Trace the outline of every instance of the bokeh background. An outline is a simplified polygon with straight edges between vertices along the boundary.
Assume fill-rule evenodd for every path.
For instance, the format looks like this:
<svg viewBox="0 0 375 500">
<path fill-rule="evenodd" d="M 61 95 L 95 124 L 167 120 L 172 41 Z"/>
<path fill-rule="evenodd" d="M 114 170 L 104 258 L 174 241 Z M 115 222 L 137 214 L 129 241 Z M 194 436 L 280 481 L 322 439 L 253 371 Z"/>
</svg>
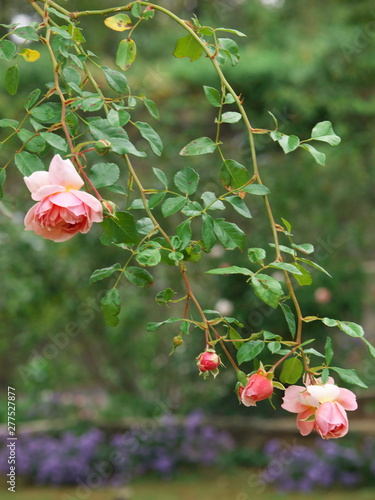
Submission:
<svg viewBox="0 0 375 500">
<path fill-rule="evenodd" d="M 196 498 L 203 487 L 207 499 L 273 498 L 279 488 L 289 491 L 307 491 L 322 487 L 326 498 L 343 498 L 342 488 L 354 488 L 362 498 L 373 498 L 375 468 L 374 411 L 375 366 L 362 345 L 331 330 L 338 365 L 355 367 L 370 389 L 356 391 L 361 409 L 351 416 L 353 432 L 338 443 L 299 440 L 291 417 L 263 402 L 254 410 L 239 406 L 233 393 L 236 378 L 230 369 L 221 371 L 218 380 L 198 378 L 195 359 L 204 345 L 193 335 L 170 357 L 174 329 L 172 325 L 153 333 L 146 333 L 145 321 L 160 321 L 179 312 L 173 306 L 168 310 L 155 303 L 155 293 L 169 286 L 178 291 L 180 278 L 171 266 L 158 269 L 153 287 L 140 290 L 128 283 L 120 288 L 124 305 L 117 328 L 106 326 L 98 305 L 106 283 L 87 284 L 93 270 L 125 260 L 120 249 L 98 245 L 101 227 L 59 245 L 23 231 L 23 218 L 31 202 L 18 170 L 11 168 L 5 186 L 6 194 L 0 205 L 0 334 L 1 419 L 6 423 L 6 388 L 16 387 L 18 429 L 24 436 L 18 447 L 19 499 L 26 498 L 83 498 L 81 491 L 58 489 L 75 481 L 87 487 L 91 498 Z M 270 198 L 277 218 L 291 220 L 298 243 L 314 243 L 316 261 L 327 268 L 334 278 L 314 273 L 314 285 L 299 291 L 303 312 L 363 323 L 369 340 L 374 341 L 375 263 L 374 253 L 375 109 L 375 9 L 371 0 L 341 0 L 305 2 L 298 0 L 180 0 L 159 2 L 187 20 L 195 13 L 204 25 L 232 27 L 247 33 L 247 38 L 237 38 L 242 59 L 237 66 L 224 68 L 230 82 L 243 97 L 254 127 L 272 128 L 269 110 L 278 118 L 281 132 L 307 138 L 316 122 L 330 120 L 343 142 L 336 148 L 320 147 L 327 155 L 327 167 L 318 166 L 304 150 L 287 155 L 264 135 L 255 138 L 264 181 L 274 195 Z M 153 124 L 165 142 L 165 153 L 150 162 L 170 175 L 187 164 L 199 171 L 204 189 L 214 191 L 219 188 L 212 159 L 205 156 L 186 162 L 177 152 L 194 137 L 215 134 L 214 111 L 205 99 L 202 85 L 217 86 L 216 76 L 205 58 L 192 63 L 172 57 L 175 40 L 184 33 L 159 13 L 154 20 L 143 23 L 134 35 L 138 49 L 137 61 L 127 74 L 132 91 L 155 100 L 161 112 L 161 122 Z M 201 279 L 202 272 L 223 262 L 245 264 L 245 256 L 235 252 L 224 256 L 221 246 L 190 268 L 194 287 L 204 306 L 241 318 L 245 333 L 266 329 L 278 334 L 284 326 L 279 315 L 254 298 L 252 292 L 239 277 Z M 0 118 L 22 118 L 23 101 L 30 91 L 53 78 L 48 58 L 42 48 L 42 57 L 35 63 L 20 62 L 21 80 L 19 94 L 10 98 L 0 80 Z M 120 35 L 106 28 L 100 17 L 81 20 L 89 48 L 102 56 L 102 63 L 112 68 Z M 239 123 L 223 129 L 227 156 L 249 165 L 249 150 L 245 134 Z M 255 200 L 250 207 L 253 218 L 244 228 L 252 247 L 271 241 L 261 202 Z M 25 0 L 1 0 L 1 23 L 12 23 L 18 15 L 33 16 L 33 11 Z M 64 7 L 73 11 L 122 5 L 98 0 L 63 1 Z M 112 451 L 118 451 L 125 461 L 107 473 L 94 464 L 108 464 Z M 7 162 L 19 144 L 11 139 L 1 149 L 1 164 Z M 323 345 L 327 330 L 311 323 L 308 333 Z M 149 162 L 137 162 L 142 175 L 152 185 Z M 166 227 L 180 223 L 173 217 L 165 221 Z M 44 484 L 53 485 L 52 490 L 34 489 Z M 4 74 L 8 64 L 0 61 L 0 74 Z M 100 492 L 109 482 L 112 490 Z M 112 197 L 121 206 L 122 198 Z"/>
</svg>

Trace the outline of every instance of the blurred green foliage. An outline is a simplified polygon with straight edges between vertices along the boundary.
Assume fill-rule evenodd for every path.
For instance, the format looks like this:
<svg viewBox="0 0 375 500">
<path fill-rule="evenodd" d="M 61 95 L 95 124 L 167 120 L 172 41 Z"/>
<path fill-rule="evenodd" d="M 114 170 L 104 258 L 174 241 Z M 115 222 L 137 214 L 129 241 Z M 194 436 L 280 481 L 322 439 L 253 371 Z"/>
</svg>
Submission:
<svg viewBox="0 0 375 500">
<path fill-rule="evenodd" d="M 297 243 L 314 243 L 316 260 L 327 268 L 334 278 L 314 274 L 314 285 L 300 290 L 302 309 L 320 316 L 339 317 L 360 322 L 365 285 L 363 262 L 372 259 L 375 237 L 372 230 L 375 176 L 373 131 L 375 127 L 375 14 L 371 0 L 322 2 L 276 1 L 190 1 L 162 2 L 187 19 L 196 13 L 202 24 L 237 28 L 249 35 L 239 40 L 241 61 L 235 68 L 226 67 L 226 74 L 234 87 L 243 97 L 254 127 L 273 128 L 268 109 L 278 118 L 281 132 L 307 137 L 317 121 L 330 120 L 343 141 L 338 148 L 321 147 L 327 154 L 327 167 L 321 167 L 303 150 L 287 155 L 266 136 L 255 136 L 264 182 L 271 191 L 271 199 L 276 215 L 292 222 Z M 198 380 L 195 358 L 204 347 L 195 337 L 195 333 L 169 358 L 173 337 L 178 333 L 173 325 L 154 333 L 145 333 L 145 322 L 163 320 L 167 314 L 154 300 L 155 293 L 169 286 L 179 291 L 178 275 L 171 267 L 158 272 L 153 288 L 138 290 L 129 283 L 120 287 L 125 305 L 119 326 L 111 328 L 105 325 L 98 307 L 105 286 L 101 282 L 88 286 L 88 278 L 94 269 L 110 265 L 123 259 L 119 249 L 98 245 L 99 227 L 64 244 L 44 241 L 32 234 L 23 232 L 23 215 L 32 204 L 19 173 L 11 167 L 5 186 L 6 195 L 0 209 L 0 271 L 2 278 L 0 301 L 0 379 L 3 387 L 11 385 L 38 401 L 42 390 L 67 391 L 88 391 L 98 388 L 109 392 L 115 399 L 113 415 L 150 413 L 155 402 L 166 401 L 169 408 L 185 412 L 198 405 L 216 412 L 249 412 L 239 407 L 232 392 L 235 383 L 233 372 L 222 369 L 217 382 Z M 150 161 L 137 160 L 137 167 L 151 185 L 150 165 L 161 168 L 171 175 L 186 164 L 186 159 L 178 157 L 178 150 L 193 138 L 214 133 L 214 113 L 203 93 L 203 85 L 217 86 L 214 73 L 205 58 L 193 63 L 170 56 L 182 30 L 158 14 L 154 20 L 143 23 L 134 35 L 138 48 L 137 60 L 127 75 L 132 90 L 156 101 L 161 112 L 161 122 L 154 125 L 167 146 L 163 155 Z M 190 265 L 196 293 L 210 309 L 221 297 L 230 300 L 245 325 L 244 332 L 257 331 L 264 327 L 275 332 L 284 327 L 283 319 L 256 300 L 244 281 L 237 277 L 194 279 L 199 273 Z M 42 57 L 33 64 L 20 61 L 21 82 L 18 95 L 10 98 L 0 81 L 0 118 L 21 118 L 24 99 L 30 91 L 53 79 L 46 52 L 42 51 Z M 91 50 L 104 55 L 102 62 L 113 68 L 117 45 L 122 35 L 107 29 L 99 16 L 80 22 Z M 240 123 L 223 127 L 227 156 L 249 165 L 249 148 Z M 269 227 L 265 227 L 262 200 L 256 200 L 251 207 L 253 218 L 244 229 L 255 248 L 270 239 Z M 218 187 L 213 171 L 220 167 L 218 159 L 205 156 L 190 158 L 188 164 L 199 172 L 205 189 L 215 191 Z M 2 22 L 9 23 L 16 13 L 31 13 L 27 2 L 2 0 Z M 353 358 L 353 341 L 334 336 L 337 358 L 349 355 L 358 362 L 365 353 Z M 101 0 L 71 0 L 63 4 L 68 10 L 103 8 Z M 328 304 L 317 303 L 313 292 L 319 287 L 327 287 L 333 295 Z M 1 153 L 2 163 L 7 162 L 19 143 L 11 139 L 4 144 Z M 202 270 L 215 267 L 219 260 L 205 256 L 197 266 Z M 307 331 L 324 342 L 322 326 L 311 325 Z M 234 251 L 227 259 L 238 265 L 245 257 Z M 170 217 L 165 224 L 179 224 L 178 217 Z M 0 74 L 8 65 L 0 62 Z M 121 205 L 123 200 L 114 196 L 114 201 Z"/>
</svg>

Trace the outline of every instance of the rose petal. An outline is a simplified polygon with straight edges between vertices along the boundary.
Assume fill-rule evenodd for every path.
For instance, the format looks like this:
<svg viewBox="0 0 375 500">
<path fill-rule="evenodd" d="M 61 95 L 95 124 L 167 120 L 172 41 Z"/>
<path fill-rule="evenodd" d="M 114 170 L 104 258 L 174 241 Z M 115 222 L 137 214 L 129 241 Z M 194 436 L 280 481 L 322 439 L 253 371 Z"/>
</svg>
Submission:
<svg viewBox="0 0 375 500">
<path fill-rule="evenodd" d="M 63 160 L 60 155 L 56 154 L 53 158 L 50 164 L 49 169 L 49 176 L 50 184 L 56 184 L 64 186 L 67 189 L 80 189 L 84 184 L 83 180 L 78 173 L 70 160 Z"/>
<path fill-rule="evenodd" d="M 61 207 L 69 208 L 74 206 L 78 206 L 82 204 L 81 200 L 76 197 L 71 191 L 63 191 L 49 196 L 49 199 L 52 203 Z"/>
<path fill-rule="evenodd" d="M 340 388 L 340 394 L 338 398 L 337 397 L 337 402 L 346 410 L 352 411 L 357 409 L 358 405 L 356 400 L 356 396 L 353 392 L 349 390 L 344 388 Z"/>
<path fill-rule="evenodd" d="M 102 214 L 102 206 L 99 200 L 90 194 L 83 191 L 79 191 L 71 189 L 73 190 L 69 191 L 72 193 L 84 203 L 87 205 L 93 210 L 99 214 Z"/>
<path fill-rule="evenodd" d="M 41 187 L 34 193 L 32 193 L 32 199 L 36 201 L 40 201 L 48 196 L 61 192 L 65 192 L 65 187 L 60 185 L 46 185 Z"/>
<path fill-rule="evenodd" d="M 33 172 L 30 176 L 26 177 L 23 178 L 26 185 L 30 191 L 31 193 L 35 193 L 43 186 L 48 185 L 50 184 L 49 179 L 49 173 L 45 171 L 35 171 L 37 172 Z"/>
<path fill-rule="evenodd" d="M 307 387 L 308 392 L 320 403 L 336 401 L 340 394 L 340 390 L 339 387 L 333 384 L 326 384 L 324 385 L 311 385 Z"/>
<path fill-rule="evenodd" d="M 306 410 L 309 405 L 306 405 L 300 402 L 300 397 L 302 393 L 306 392 L 306 388 L 301 386 L 293 385 L 287 388 L 284 395 L 283 400 L 281 407 L 286 410 L 293 413 L 298 413 Z"/>
<path fill-rule="evenodd" d="M 306 410 L 297 414 L 297 427 L 299 430 L 302 436 L 305 436 L 310 434 L 313 429 L 315 425 L 315 421 L 314 420 L 310 421 L 307 421 L 303 420 L 314 414 L 316 410 L 315 408 L 310 408 Z"/>
</svg>

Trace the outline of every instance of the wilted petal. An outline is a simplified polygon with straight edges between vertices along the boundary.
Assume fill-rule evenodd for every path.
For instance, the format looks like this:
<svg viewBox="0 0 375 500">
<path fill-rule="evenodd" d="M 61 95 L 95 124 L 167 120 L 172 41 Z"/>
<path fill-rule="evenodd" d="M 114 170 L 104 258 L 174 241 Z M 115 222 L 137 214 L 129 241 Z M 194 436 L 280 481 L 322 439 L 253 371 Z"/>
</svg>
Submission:
<svg viewBox="0 0 375 500">
<path fill-rule="evenodd" d="M 56 184 L 64 186 L 67 189 L 80 189 L 84 184 L 82 179 L 76 170 L 74 166 L 70 160 L 63 160 L 60 155 L 56 154 L 53 158 L 50 164 L 49 169 L 49 179 L 51 184 Z"/>
</svg>

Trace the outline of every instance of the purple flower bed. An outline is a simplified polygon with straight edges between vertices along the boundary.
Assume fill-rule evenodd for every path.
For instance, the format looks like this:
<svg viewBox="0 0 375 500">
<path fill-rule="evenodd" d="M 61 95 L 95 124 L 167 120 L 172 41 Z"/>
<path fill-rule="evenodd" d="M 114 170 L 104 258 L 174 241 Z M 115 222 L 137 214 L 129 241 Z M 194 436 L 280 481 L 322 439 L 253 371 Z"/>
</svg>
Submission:
<svg viewBox="0 0 375 500">
<path fill-rule="evenodd" d="M 25 477 L 37 484 L 50 484 L 57 485 L 86 483 L 87 478 L 95 477 L 100 484 L 110 483 L 125 483 L 138 476 L 148 473 L 155 473 L 164 478 L 170 478 L 178 467 L 189 465 L 212 465 L 218 462 L 221 456 L 234 446 L 228 434 L 220 432 L 213 427 L 203 424 L 203 415 L 197 411 L 188 416 L 181 425 L 171 416 L 164 417 L 160 425 L 155 422 L 150 425 L 139 425 L 122 434 L 117 434 L 107 437 L 101 430 L 93 428 L 80 435 L 67 431 L 56 437 L 46 434 L 40 435 L 19 435 L 17 443 L 17 474 Z M 0 451 L 0 473 L 8 473 L 8 450 L 4 446 Z"/>
<path fill-rule="evenodd" d="M 317 441 L 313 448 L 288 443 L 280 440 L 275 439 L 268 442 L 264 450 L 269 459 L 269 464 L 262 474 L 263 482 L 273 484 L 279 489 L 285 491 L 297 490 L 306 492 L 321 488 L 326 489 L 337 487 L 346 488 L 370 487 L 375 485 L 375 439 L 368 438 L 361 445 L 354 447 L 349 447 L 333 441 Z"/>
</svg>

